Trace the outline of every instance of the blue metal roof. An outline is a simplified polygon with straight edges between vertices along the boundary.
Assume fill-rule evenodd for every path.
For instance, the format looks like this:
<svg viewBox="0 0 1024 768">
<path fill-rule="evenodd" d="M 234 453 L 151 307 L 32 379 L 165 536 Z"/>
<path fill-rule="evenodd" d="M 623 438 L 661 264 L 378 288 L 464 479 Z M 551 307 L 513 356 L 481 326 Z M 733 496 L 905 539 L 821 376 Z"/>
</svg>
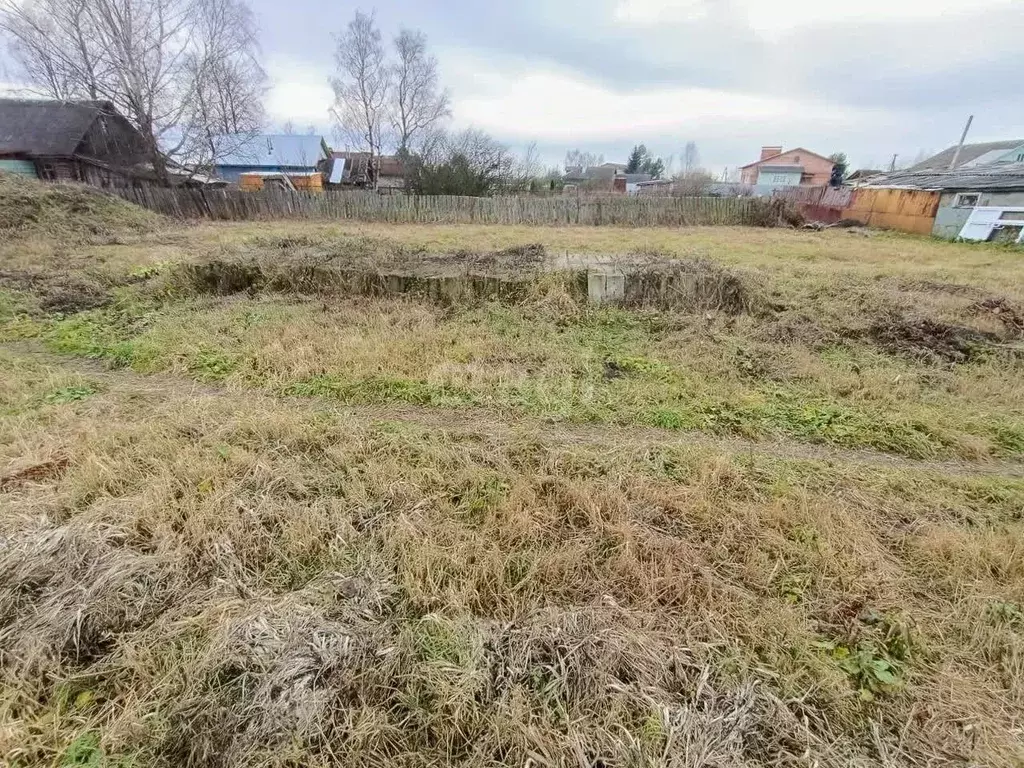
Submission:
<svg viewBox="0 0 1024 768">
<path fill-rule="evenodd" d="M 258 134 L 251 136 L 227 135 L 215 137 L 214 142 L 218 145 L 232 148 L 216 160 L 217 167 L 234 166 L 241 166 L 261 168 L 299 167 L 313 169 L 319 160 L 325 158 L 322 136 L 316 135 L 272 134 Z"/>
</svg>

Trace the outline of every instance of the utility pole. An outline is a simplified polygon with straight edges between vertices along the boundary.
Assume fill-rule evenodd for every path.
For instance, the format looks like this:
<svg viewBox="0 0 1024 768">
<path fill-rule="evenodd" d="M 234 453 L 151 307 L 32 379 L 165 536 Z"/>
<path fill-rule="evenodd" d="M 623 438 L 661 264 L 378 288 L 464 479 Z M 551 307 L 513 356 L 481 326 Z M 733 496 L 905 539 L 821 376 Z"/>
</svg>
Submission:
<svg viewBox="0 0 1024 768">
<path fill-rule="evenodd" d="M 955 167 L 973 120 L 973 115 L 969 115 L 959 142 L 949 165 L 949 170 L 953 170 Z"/>
<path fill-rule="evenodd" d="M 894 153 L 890 164 L 889 171 L 891 172 L 895 171 L 896 159 L 897 161 L 898 154 Z"/>
</svg>

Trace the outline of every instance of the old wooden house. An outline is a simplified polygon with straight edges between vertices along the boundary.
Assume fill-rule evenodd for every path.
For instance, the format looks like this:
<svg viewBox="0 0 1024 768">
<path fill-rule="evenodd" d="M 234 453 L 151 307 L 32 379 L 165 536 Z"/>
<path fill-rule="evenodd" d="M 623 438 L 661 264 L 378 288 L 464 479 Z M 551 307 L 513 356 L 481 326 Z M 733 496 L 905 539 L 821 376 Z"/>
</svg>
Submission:
<svg viewBox="0 0 1024 768">
<path fill-rule="evenodd" d="M 104 187 L 149 183 L 153 176 L 148 163 L 144 137 L 107 101 L 67 101 L 12 99 L 0 99 L 0 170 L 52 181 L 76 181 Z"/>
</svg>

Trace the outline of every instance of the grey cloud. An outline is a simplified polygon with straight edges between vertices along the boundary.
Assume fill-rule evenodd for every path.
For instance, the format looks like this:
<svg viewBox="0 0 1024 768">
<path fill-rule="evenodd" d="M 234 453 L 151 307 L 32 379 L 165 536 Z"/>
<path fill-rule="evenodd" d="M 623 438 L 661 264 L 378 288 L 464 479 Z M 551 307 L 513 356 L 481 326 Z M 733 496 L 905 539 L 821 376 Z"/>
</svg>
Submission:
<svg viewBox="0 0 1024 768">
<path fill-rule="evenodd" d="M 1015 81 L 1024 67 L 1024 52 L 1019 41 L 1024 38 L 1024 14 L 1018 9 L 989 10 L 976 17 L 950 16 L 922 20 L 851 25 L 819 25 L 781 39 L 764 70 L 774 83 L 766 83 L 769 91 L 778 92 L 780 84 L 809 95 L 827 94 L 831 100 L 853 106 L 881 106 L 905 110 L 944 108 L 953 103 L 981 105 L 1008 97 L 1008 83 Z M 807 49 L 806 39 L 827 40 L 827 51 Z"/>
<path fill-rule="evenodd" d="M 714 125 L 705 136 L 607 136 L 606 155 L 622 155 L 633 141 L 643 139 L 667 154 L 689 137 L 702 142 L 707 164 L 730 165 L 749 159 L 759 140 L 806 144 L 824 151 L 843 149 L 866 162 L 876 162 L 895 151 L 912 154 L 922 147 L 941 147 L 954 141 L 965 114 L 976 111 L 975 136 L 979 140 L 1023 133 L 1024 109 L 1014 88 L 1024 68 L 1024 13 L 1012 6 L 969 14 L 903 21 L 826 23 L 800 28 L 771 42 L 756 35 L 730 0 L 712 0 L 704 17 L 644 27 L 614 22 L 614 0 L 583 3 L 546 0 L 483 3 L 466 0 L 378 0 L 377 13 L 381 28 L 391 35 L 401 23 L 423 29 L 438 52 L 465 50 L 507 74 L 537 69 L 559 72 L 622 93 L 670 87 L 695 87 L 763 94 L 828 105 L 839 114 L 878 115 L 877 122 L 825 128 L 798 113 L 778 125 Z M 313 0 L 296 0 L 288 4 L 267 0 L 252 0 L 264 28 L 264 49 L 303 59 L 330 70 L 333 34 L 342 28 L 359 4 L 329 5 Z M 476 72 L 443 72 L 456 89 L 455 99 L 470 93 Z M 544 151 L 547 157 L 561 157 L 564 149 Z"/>
</svg>

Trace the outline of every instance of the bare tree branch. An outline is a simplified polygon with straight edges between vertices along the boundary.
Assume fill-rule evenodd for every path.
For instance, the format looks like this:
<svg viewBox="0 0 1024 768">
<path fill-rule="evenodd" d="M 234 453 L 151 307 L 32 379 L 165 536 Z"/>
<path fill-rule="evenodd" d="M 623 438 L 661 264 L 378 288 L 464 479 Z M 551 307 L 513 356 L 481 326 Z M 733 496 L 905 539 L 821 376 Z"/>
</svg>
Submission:
<svg viewBox="0 0 1024 768">
<path fill-rule="evenodd" d="M 451 114 L 449 92 L 440 89 L 437 58 L 427 53 L 426 38 L 422 32 L 402 28 L 394 41 L 397 58 L 392 67 L 393 86 L 392 90 L 391 123 L 397 139 L 397 148 L 400 153 L 408 152 L 417 136 L 437 126 Z"/>
<path fill-rule="evenodd" d="M 339 131 L 356 149 L 367 150 L 370 154 L 369 170 L 373 186 L 376 189 L 378 160 L 382 152 L 383 130 L 391 73 L 386 61 L 380 33 L 375 24 L 374 16 L 357 11 L 345 32 L 338 40 L 336 54 L 337 76 L 330 81 L 336 97 L 332 112 Z"/>
<path fill-rule="evenodd" d="M 163 177 L 168 160 L 175 158 L 193 160 L 202 155 L 208 163 L 219 150 L 213 135 L 256 129 L 263 120 L 262 105 L 266 76 L 259 64 L 255 21 L 244 0 L 0 0 L 0 30 L 8 39 L 12 54 L 21 67 L 21 75 L 36 93 L 63 100 L 80 99 L 109 100 L 142 134 L 153 169 Z"/>
</svg>

